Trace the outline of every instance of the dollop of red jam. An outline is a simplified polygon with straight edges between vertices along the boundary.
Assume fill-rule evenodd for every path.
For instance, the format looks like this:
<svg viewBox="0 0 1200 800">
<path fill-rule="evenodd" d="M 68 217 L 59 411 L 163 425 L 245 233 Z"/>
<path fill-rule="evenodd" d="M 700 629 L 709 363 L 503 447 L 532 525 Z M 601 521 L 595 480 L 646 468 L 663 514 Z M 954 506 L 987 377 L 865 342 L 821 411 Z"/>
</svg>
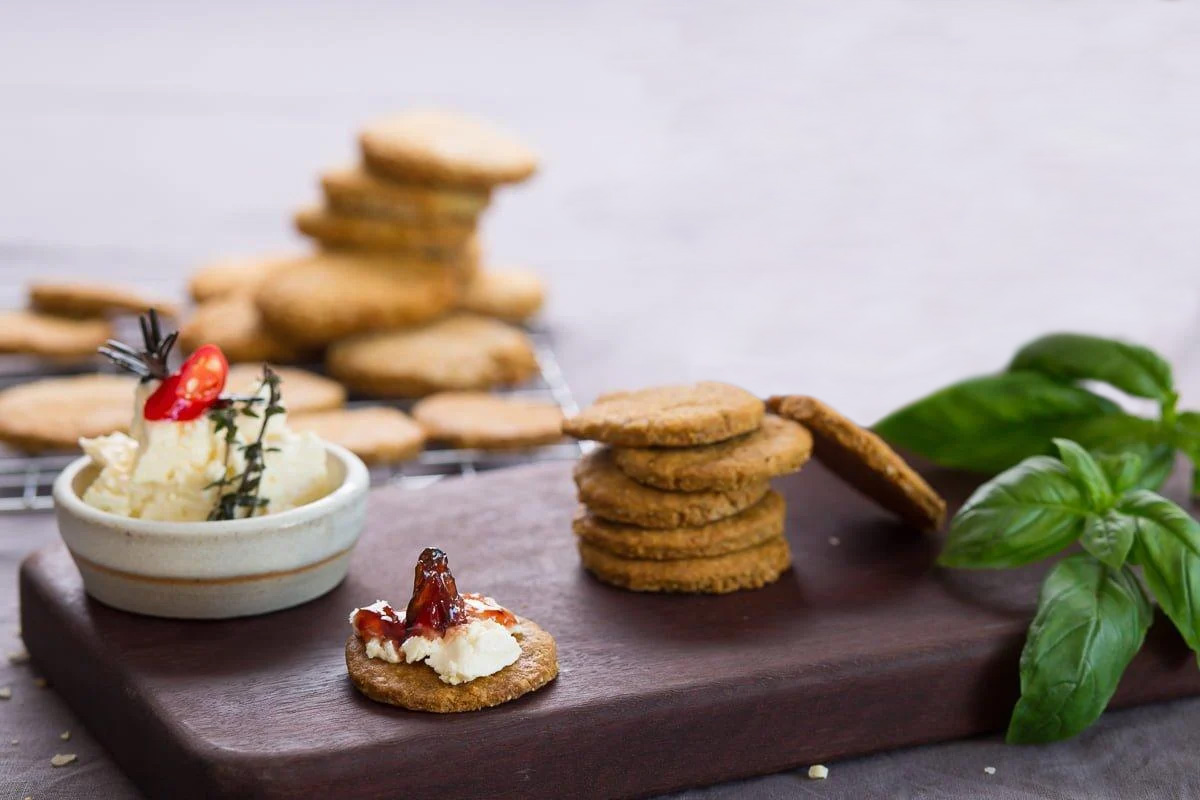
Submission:
<svg viewBox="0 0 1200 800">
<path fill-rule="evenodd" d="M 492 620 L 508 628 L 517 624 L 517 617 L 488 597 L 474 593 L 459 594 L 445 553 L 438 548 L 426 548 L 420 555 L 415 571 L 413 594 L 405 612 L 398 612 L 387 602 L 380 600 L 368 607 L 357 609 L 351 617 L 351 623 L 357 635 L 365 641 L 374 638 L 391 640 L 398 646 L 411 636 L 439 637 L 453 626 L 467 624 L 474 619 Z"/>
</svg>

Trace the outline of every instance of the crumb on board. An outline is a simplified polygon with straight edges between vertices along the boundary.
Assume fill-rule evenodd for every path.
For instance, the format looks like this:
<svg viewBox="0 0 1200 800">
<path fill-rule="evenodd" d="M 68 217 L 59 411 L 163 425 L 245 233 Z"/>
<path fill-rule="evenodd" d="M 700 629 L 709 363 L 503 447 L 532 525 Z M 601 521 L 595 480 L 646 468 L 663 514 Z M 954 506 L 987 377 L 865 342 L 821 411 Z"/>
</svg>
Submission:
<svg viewBox="0 0 1200 800">
<path fill-rule="evenodd" d="M 47 680 L 42 677 L 35 677 L 33 681 L 34 685 L 38 688 L 47 688 L 48 684 Z"/>
<path fill-rule="evenodd" d="M 840 545 L 840 538 L 835 536 L 830 536 L 827 542 L 832 546 L 836 547 L 836 546 Z"/>
<path fill-rule="evenodd" d="M 993 766 L 986 766 L 983 770 L 986 775 L 992 775 L 996 773 L 996 768 Z"/>
<path fill-rule="evenodd" d="M 809 766 L 807 774 L 810 779 L 817 780 L 823 780 L 828 777 L 829 771 L 827 767 L 820 764 Z"/>
<path fill-rule="evenodd" d="M 64 731 L 60 734 L 59 738 L 64 741 L 70 740 L 71 734 L 69 730 L 68 731 Z"/>
<path fill-rule="evenodd" d="M 7 659 L 12 664 L 22 664 L 28 662 L 30 659 L 29 653 L 25 650 L 8 653 Z"/>
<path fill-rule="evenodd" d="M 9 700 L 12 696 L 12 691 L 10 686 L 0 687 L 0 699 Z"/>
<path fill-rule="evenodd" d="M 14 738 L 10 740 L 10 744 L 14 746 L 19 744 L 19 739 Z"/>
<path fill-rule="evenodd" d="M 52 767 L 62 767 L 75 762 L 77 758 L 76 754 L 71 753 L 67 754 L 56 754 L 50 759 Z"/>
</svg>

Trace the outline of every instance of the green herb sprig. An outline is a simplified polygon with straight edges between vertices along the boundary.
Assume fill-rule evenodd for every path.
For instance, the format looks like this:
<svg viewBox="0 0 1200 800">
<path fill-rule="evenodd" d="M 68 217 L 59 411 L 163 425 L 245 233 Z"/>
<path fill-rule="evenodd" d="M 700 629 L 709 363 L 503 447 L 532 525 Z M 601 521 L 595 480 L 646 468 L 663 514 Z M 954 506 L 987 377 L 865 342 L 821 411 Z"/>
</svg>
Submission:
<svg viewBox="0 0 1200 800">
<path fill-rule="evenodd" d="M 1095 721 L 1107 706 L 1127 665 L 1139 650 L 1153 618 L 1152 596 L 1192 650 L 1200 653 L 1200 524 L 1174 502 L 1137 485 L 1144 472 L 1139 454 L 1093 454 L 1071 440 L 1054 439 L 1060 457 L 1033 456 L 981 486 L 953 518 L 939 564 L 964 568 L 1018 567 L 1052 556 L 1078 542 L 1083 552 L 1063 558 L 1046 576 L 1020 661 L 1021 696 L 1013 712 L 1006 739 L 1011 743 L 1041 743 L 1074 736 Z M 1141 566 L 1141 581 L 1132 566 Z"/>
<path fill-rule="evenodd" d="M 278 449 L 266 447 L 264 441 L 270 419 L 286 411 L 281 402 L 281 379 L 269 366 L 264 364 L 262 382 L 255 396 L 222 398 L 207 411 L 217 433 L 222 433 L 225 444 L 225 467 L 222 478 L 206 487 L 219 489 L 217 499 L 208 517 L 210 521 L 235 519 L 252 516 L 269 504 L 269 498 L 260 496 L 261 481 L 265 466 L 265 454 Z M 255 440 L 238 445 L 237 417 L 243 416 L 259 419 L 255 406 L 263 401 L 261 394 L 263 386 L 267 388 L 266 405 L 261 414 L 262 421 Z M 242 472 L 229 475 L 231 454 L 236 447 L 243 454 L 245 465 Z"/>
<path fill-rule="evenodd" d="M 1031 456 L 1049 453 L 1052 437 L 1066 437 L 1093 451 L 1114 453 L 1135 452 L 1141 457 L 1141 471 L 1135 485 L 1157 490 L 1171 473 L 1177 452 L 1183 452 L 1196 465 L 1200 465 L 1200 413 L 1177 410 L 1178 398 L 1170 366 L 1161 356 L 1142 346 L 1084 334 L 1060 333 L 1041 337 L 1021 347 L 1004 372 L 961 381 L 903 407 L 877 423 L 875 430 L 887 440 L 944 466 L 993 474 Z M 1102 382 L 1130 396 L 1152 399 L 1159 404 L 1157 420 L 1125 413 L 1116 403 L 1088 389 L 1084 382 Z M 1193 493 L 1200 495 L 1200 468 L 1193 471 Z"/>
</svg>

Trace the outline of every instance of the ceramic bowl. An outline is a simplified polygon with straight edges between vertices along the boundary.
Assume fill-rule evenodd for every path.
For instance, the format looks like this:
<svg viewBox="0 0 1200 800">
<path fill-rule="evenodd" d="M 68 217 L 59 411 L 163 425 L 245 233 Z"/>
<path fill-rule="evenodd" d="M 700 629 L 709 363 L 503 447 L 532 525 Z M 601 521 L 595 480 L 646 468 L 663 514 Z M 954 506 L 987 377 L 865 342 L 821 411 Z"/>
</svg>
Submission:
<svg viewBox="0 0 1200 800">
<path fill-rule="evenodd" d="M 364 528 L 369 477 L 362 460 L 343 448 L 326 442 L 327 459 L 334 490 L 314 502 L 279 513 L 245 519 L 209 522 L 177 522 L 131 519 L 93 508 L 82 501 L 81 496 L 98 472 L 88 456 L 73 461 L 56 479 L 53 489 L 59 531 L 79 569 L 87 592 L 99 602 L 127 611 L 159 617 L 218 619 L 260 614 L 298 605 L 327 593 L 345 578 L 352 549 Z"/>
</svg>

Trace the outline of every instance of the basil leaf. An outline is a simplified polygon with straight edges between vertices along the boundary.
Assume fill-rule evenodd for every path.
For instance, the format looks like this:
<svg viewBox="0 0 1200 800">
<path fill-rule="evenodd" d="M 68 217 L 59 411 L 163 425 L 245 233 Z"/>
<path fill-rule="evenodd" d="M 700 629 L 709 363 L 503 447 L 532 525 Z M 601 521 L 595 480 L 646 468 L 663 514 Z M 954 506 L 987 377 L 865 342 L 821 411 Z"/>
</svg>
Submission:
<svg viewBox="0 0 1200 800">
<path fill-rule="evenodd" d="M 1180 447 L 1192 463 L 1193 468 L 1192 481 L 1192 496 L 1200 496 L 1200 413 L 1188 411 L 1178 414 L 1176 425 L 1177 438 Z"/>
<path fill-rule="evenodd" d="M 1127 567 L 1115 571 L 1083 553 L 1062 560 L 1047 576 L 1040 594 L 1038 611 L 1031 625 L 1020 661 L 1021 696 L 1013 712 L 1006 738 L 1009 743 L 1044 743 L 1074 736 L 1096 720 L 1106 707 L 1127 665 L 1140 648 L 1153 617 L 1152 608 L 1133 572 Z"/>
<path fill-rule="evenodd" d="M 1114 500 L 1114 494 L 1106 475 L 1094 458 L 1078 444 L 1066 439 L 1056 438 L 1052 441 L 1060 454 L 1061 459 L 1071 474 L 1079 482 L 1084 493 L 1093 509 L 1103 510 L 1108 508 Z"/>
<path fill-rule="evenodd" d="M 1138 524 L 1133 518 L 1114 510 L 1101 514 L 1091 515 L 1086 519 L 1080 542 L 1086 551 L 1111 568 L 1120 569 L 1126 561 L 1134 542 Z"/>
<path fill-rule="evenodd" d="M 1036 456 L 999 475 L 976 490 L 951 522 L 946 543 L 938 561 L 945 566 L 971 568 L 1013 567 L 1030 563 L 1051 555 L 1068 546 L 1080 536 L 1090 511 L 1086 498 L 1064 464 L 1048 456 Z"/>
<path fill-rule="evenodd" d="M 1089 335 L 1061 333 L 1044 336 L 1027 344 L 1019 350 L 1009 366 L 1009 371 L 1034 371 L 1059 380 L 1098 380 L 1109 384 L 1129 394 L 1173 404 L 1175 395 L 1171 366 L 1164 359 L 1145 347 Z"/>
<path fill-rule="evenodd" d="M 1133 451 L 1119 453 L 1106 453 L 1102 452 L 1093 454 L 1096 461 L 1104 473 L 1114 494 L 1120 495 L 1133 488 L 1140 488 L 1139 482 L 1142 478 L 1144 470 L 1144 459 L 1140 453 Z"/>
<path fill-rule="evenodd" d="M 1143 529 L 1139 533 L 1131 558 L 1139 563 L 1146 583 L 1159 605 L 1193 651 L 1200 653 L 1200 557 L 1184 546 L 1178 539 L 1159 530 Z"/>
<path fill-rule="evenodd" d="M 1195 555 L 1200 556 L 1200 523 L 1178 505 L 1155 493 L 1147 490 L 1134 490 L 1121 498 L 1117 505 L 1117 510 L 1133 518 L 1138 527 L 1137 533 L 1141 537 L 1154 534 L 1172 537 Z"/>
<path fill-rule="evenodd" d="M 1071 438 L 1090 448 L 1096 440 L 1115 441 L 1123 436 L 1139 439 L 1145 420 L 1123 414 L 1113 402 L 1078 387 L 1062 384 L 1037 373 L 1012 372 L 969 379 L 945 388 L 896 411 L 874 425 L 877 433 L 895 445 L 919 454 L 943 466 L 994 473 L 1010 467 L 1026 457 L 1049 452 L 1052 436 Z"/>
</svg>

